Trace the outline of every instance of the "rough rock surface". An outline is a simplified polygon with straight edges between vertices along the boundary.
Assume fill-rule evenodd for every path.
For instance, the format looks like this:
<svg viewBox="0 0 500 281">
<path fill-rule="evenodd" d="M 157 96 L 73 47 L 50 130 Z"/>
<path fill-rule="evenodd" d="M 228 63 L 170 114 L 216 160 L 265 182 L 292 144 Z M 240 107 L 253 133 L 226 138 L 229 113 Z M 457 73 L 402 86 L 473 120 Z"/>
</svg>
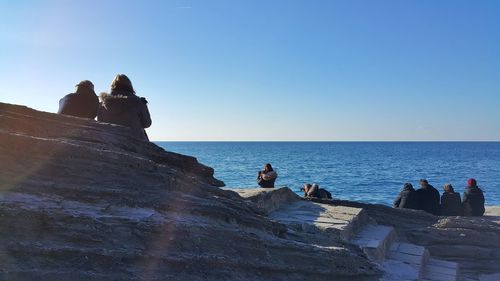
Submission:
<svg viewBox="0 0 500 281">
<path fill-rule="evenodd" d="M 337 280 L 377 280 L 381 274 L 366 257 L 343 247 L 323 247 L 290 237 L 287 226 L 272 220 L 261 210 L 232 191 L 218 189 L 223 183 L 214 178 L 212 169 L 198 163 L 195 158 L 167 152 L 153 144 L 134 139 L 127 128 L 93 121 L 41 112 L 24 107 L 0 103 L 0 280 Z"/>
<path fill-rule="evenodd" d="M 488 207 L 484 217 L 446 217 L 436 216 L 420 211 L 404 209 L 394 209 L 386 206 L 339 200 L 313 200 L 329 204 L 361 208 L 367 212 L 369 217 L 378 224 L 383 225 L 393 226 L 398 234 L 399 238 L 418 245 L 425 246 L 432 256 L 445 260 L 459 263 L 462 276 L 476 280 L 491 275 L 500 277 L 500 207 Z"/>
</svg>

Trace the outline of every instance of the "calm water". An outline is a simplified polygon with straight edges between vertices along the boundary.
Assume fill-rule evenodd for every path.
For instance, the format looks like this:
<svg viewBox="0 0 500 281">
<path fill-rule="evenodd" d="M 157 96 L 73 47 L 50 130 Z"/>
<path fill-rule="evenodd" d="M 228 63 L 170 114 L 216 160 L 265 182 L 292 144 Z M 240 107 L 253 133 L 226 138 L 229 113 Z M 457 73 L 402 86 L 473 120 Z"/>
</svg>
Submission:
<svg viewBox="0 0 500 281">
<path fill-rule="evenodd" d="M 167 150 L 197 157 L 199 161 L 215 169 L 215 176 L 225 182 L 227 187 L 257 187 L 255 176 L 264 163 L 270 162 L 279 174 L 276 186 L 288 186 L 297 192 L 304 182 L 317 183 L 322 187 L 328 189 L 336 198 L 391 205 L 394 198 L 405 182 L 409 181 L 416 187 L 420 178 L 425 178 L 441 192 L 444 183 L 451 182 L 458 192 L 463 193 L 467 178 L 472 177 L 476 178 L 486 197 L 486 205 L 500 205 L 500 142 L 156 142 Z"/>
</svg>

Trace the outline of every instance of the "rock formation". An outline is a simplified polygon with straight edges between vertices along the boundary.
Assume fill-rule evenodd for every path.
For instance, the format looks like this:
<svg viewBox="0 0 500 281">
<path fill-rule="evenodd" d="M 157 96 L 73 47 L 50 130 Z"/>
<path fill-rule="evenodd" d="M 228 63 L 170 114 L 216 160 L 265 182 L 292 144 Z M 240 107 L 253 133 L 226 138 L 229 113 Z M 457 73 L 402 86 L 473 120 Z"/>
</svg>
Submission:
<svg viewBox="0 0 500 281">
<path fill-rule="evenodd" d="M 197 162 L 195 158 L 165 151 L 153 144 L 134 139 L 127 128 L 88 120 L 36 111 L 25 107 L 0 103 L 0 280 L 339 280 L 377 280 L 382 272 L 359 251 L 342 241 L 314 244 L 287 226 L 268 217 L 265 212 L 233 191 L 218 189 L 224 184 L 213 177 L 213 170 Z"/>
</svg>

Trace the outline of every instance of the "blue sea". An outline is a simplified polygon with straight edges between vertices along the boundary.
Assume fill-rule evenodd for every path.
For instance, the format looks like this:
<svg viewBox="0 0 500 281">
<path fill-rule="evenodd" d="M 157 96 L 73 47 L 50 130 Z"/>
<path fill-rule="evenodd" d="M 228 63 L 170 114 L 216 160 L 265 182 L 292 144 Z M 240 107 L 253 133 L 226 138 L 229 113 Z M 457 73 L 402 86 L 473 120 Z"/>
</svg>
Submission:
<svg viewBox="0 0 500 281">
<path fill-rule="evenodd" d="M 317 183 L 331 192 L 335 198 L 390 205 L 405 182 L 411 182 L 417 189 L 419 178 L 425 178 L 441 192 L 444 183 L 452 183 L 456 191 L 462 193 L 466 185 L 466 180 L 471 177 L 476 178 L 485 195 L 487 205 L 500 205 L 500 142 L 155 142 L 166 150 L 194 156 L 202 163 L 215 168 L 215 177 L 224 181 L 228 188 L 257 187 L 256 176 L 265 163 L 271 163 L 279 175 L 275 186 L 287 186 L 299 194 L 299 189 L 303 183 Z"/>
</svg>

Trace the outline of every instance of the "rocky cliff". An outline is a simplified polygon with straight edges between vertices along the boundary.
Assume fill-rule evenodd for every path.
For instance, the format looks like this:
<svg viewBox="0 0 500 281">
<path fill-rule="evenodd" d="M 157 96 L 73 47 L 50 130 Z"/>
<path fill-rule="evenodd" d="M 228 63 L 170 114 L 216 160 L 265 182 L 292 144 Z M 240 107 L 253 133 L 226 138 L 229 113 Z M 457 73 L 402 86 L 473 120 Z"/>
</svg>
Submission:
<svg viewBox="0 0 500 281">
<path fill-rule="evenodd" d="M 341 241 L 312 244 L 298 234 L 292 235 L 287 226 L 267 217 L 265 212 L 232 191 L 218 189 L 224 184 L 213 177 L 213 170 L 197 162 L 195 158 L 165 151 L 153 144 L 133 138 L 128 128 L 82 119 L 41 112 L 24 107 L 0 103 L 0 280 L 377 280 L 381 273 L 363 254 Z"/>
</svg>

